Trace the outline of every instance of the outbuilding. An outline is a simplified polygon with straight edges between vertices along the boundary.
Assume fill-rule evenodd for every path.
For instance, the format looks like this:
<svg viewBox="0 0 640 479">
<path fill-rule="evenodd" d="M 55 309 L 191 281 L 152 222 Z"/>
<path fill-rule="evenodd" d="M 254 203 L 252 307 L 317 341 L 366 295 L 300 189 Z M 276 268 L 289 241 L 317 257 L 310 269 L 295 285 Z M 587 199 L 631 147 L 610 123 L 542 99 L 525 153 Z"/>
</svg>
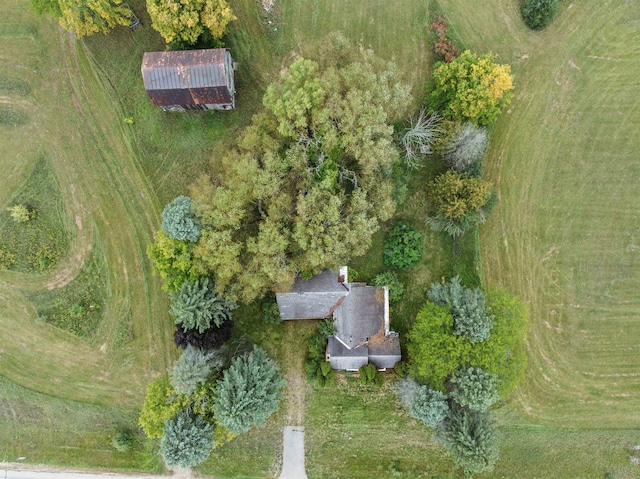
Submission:
<svg viewBox="0 0 640 479">
<path fill-rule="evenodd" d="M 228 49 L 209 49 L 182 51 L 148 52 L 144 53 L 141 70 L 145 88 L 153 103 L 166 111 L 205 110 L 227 110 L 235 108 L 234 62 Z"/>
</svg>

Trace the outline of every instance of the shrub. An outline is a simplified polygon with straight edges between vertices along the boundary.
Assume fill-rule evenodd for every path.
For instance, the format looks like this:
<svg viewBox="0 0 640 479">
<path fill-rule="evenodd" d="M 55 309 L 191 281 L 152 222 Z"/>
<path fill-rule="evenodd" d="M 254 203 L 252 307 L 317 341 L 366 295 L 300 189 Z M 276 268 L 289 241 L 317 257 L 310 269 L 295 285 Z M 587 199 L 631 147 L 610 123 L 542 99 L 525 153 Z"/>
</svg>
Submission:
<svg viewBox="0 0 640 479">
<path fill-rule="evenodd" d="M 124 429 L 119 431 L 113 436 L 112 441 L 112 446 L 116 451 L 125 453 L 129 451 L 137 444 L 138 440 L 136 436 L 133 432 L 128 429 Z"/>
<path fill-rule="evenodd" d="M 174 199 L 173 201 L 166 205 L 162 213 L 162 223 L 161 228 L 170 238 L 183 241 L 196 242 L 199 238 L 203 229 L 193 213 L 192 206 L 193 202 L 191 198 L 181 195 Z"/>
<path fill-rule="evenodd" d="M 477 473 L 493 471 L 498 454 L 494 429 L 487 413 L 483 413 L 461 409 L 455 409 L 444 422 L 441 433 L 441 437 L 447 451 L 451 454 L 458 465 L 462 466 L 466 475 L 470 476 Z"/>
<path fill-rule="evenodd" d="M 26 222 L 31 220 L 35 218 L 36 214 L 35 209 L 30 208 L 23 204 L 18 204 L 5 208 L 9 212 L 12 219 L 17 222 Z"/>
<path fill-rule="evenodd" d="M 404 287 L 403 283 L 399 280 L 397 274 L 392 271 L 387 271 L 377 275 L 373 281 L 373 285 L 381 287 L 383 286 L 387 286 L 389 293 L 389 301 L 393 302 L 397 301 L 401 299 L 404 293 Z"/>
<path fill-rule="evenodd" d="M 466 215 L 471 212 L 477 212 L 486 204 L 491 194 L 491 184 L 483 180 L 471 177 L 465 173 L 459 173 L 449 169 L 448 171 L 438 176 L 430 185 L 429 195 L 431 203 L 436 215 L 445 217 L 451 219 L 458 219 Z"/>
<path fill-rule="evenodd" d="M 488 144 L 488 133 L 486 128 L 477 126 L 471 123 L 467 123 L 453 139 L 447 148 L 445 158 L 449 166 L 453 168 L 460 173 L 467 173 L 474 177 L 478 177 L 482 174 L 481 161 L 486 151 Z"/>
<path fill-rule="evenodd" d="M 168 420 L 164 429 L 164 435 L 160 443 L 160 453 L 168 467 L 173 467 L 177 466 L 185 468 L 192 467 L 206 460 L 210 453 L 213 446 L 214 426 L 206 421 L 201 416 L 193 414 L 189 409 L 184 409 L 176 416 Z"/>
<path fill-rule="evenodd" d="M 174 334 L 174 340 L 177 347 L 186 347 L 190 345 L 203 350 L 209 350 L 219 348 L 223 343 L 231 338 L 233 323 L 232 321 L 224 321 L 220 327 L 213 325 L 200 334 L 197 328 L 185 329 L 183 325 L 179 324 L 176 325 L 176 330 Z"/>
<path fill-rule="evenodd" d="M 161 438 L 164 433 L 164 428 L 165 422 L 172 418 L 177 414 L 181 407 L 177 393 L 171 387 L 168 376 L 164 375 L 158 377 L 147 386 L 147 392 L 139 419 L 139 424 L 145 433 L 149 438 Z"/>
<path fill-rule="evenodd" d="M 420 158 L 424 155 L 433 153 L 432 148 L 433 145 L 440 135 L 439 123 L 440 117 L 436 113 L 427 114 L 424 108 L 421 108 L 418 114 L 409 120 L 409 126 L 405 128 L 405 132 L 400 142 L 404 152 L 406 165 L 410 169 L 418 169 L 421 165 Z"/>
<path fill-rule="evenodd" d="M 359 369 L 359 374 L 360 380 L 363 385 L 368 385 L 373 384 L 380 385 L 383 381 L 383 377 L 382 373 L 378 371 L 376 365 L 369 363 Z"/>
<path fill-rule="evenodd" d="M 170 373 L 170 379 L 171 385 L 179 394 L 190 395 L 196 390 L 199 384 L 205 383 L 213 367 L 212 361 L 212 355 L 192 346 L 188 346 L 175 363 Z"/>
<path fill-rule="evenodd" d="M 456 372 L 450 381 L 454 386 L 451 396 L 460 406 L 467 407 L 472 410 L 484 412 L 488 410 L 498 399 L 497 385 L 498 381 L 497 377 L 486 372 L 480 368 L 469 367 Z"/>
<path fill-rule="evenodd" d="M 423 237 L 419 232 L 405 223 L 399 222 L 390 231 L 385 241 L 384 248 L 384 262 L 388 267 L 400 269 L 405 269 L 415 266 L 420 260 L 424 254 L 423 243 Z"/>
<path fill-rule="evenodd" d="M 408 362 L 404 361 L 397 362 L 393 369 L 394 370 L 394 374 L 399 378 L 405 378 L 409 373 L 410 367 Z"/>
<path fill-rule="evenodd" d="M 422 421 L 427 427 L 436 427 L 446 418 L 449 412 L 449 408 L 447 402 L 447 396 L 439 391 L 433 390 L 425 386 L 420 386 L 416 391 L 414 396 L 410 404 L 410 412 L 411 416 Z"/>
<path fill-rule="evenodd" d="M 522 15 L 525 23 L 530 29 L 539 30 L 546 28 L 551 22 L 557 12 L 558 6 L 558 0 L 525 0 L 522 9 Z"/>
<path fill-rule="evenodd" d="M 284 321 L 280 315 L 279 307 L 277 303 L 273 297 L 268 297 L 263 300 L 262 307 L 262 314 L 263 320 L 266 324 L 270 324 L 275 325 L 280 324 Z"/>
<path fill-rule="evenodd" d="M 393 391 L 398 395 L 404 405 L 409 408 L 419 388 L 422 387 L 413 379 L 408 377 L 398 380 L 392 387 Z"/>
<path fill-rule="evenodd" d="M 464 336 L 472 342 L 477 343 L 487 340 L 490 336 L 491 329 L 493 325 L 493 316 L 488 314 L 488 309 L 485 305 L 484 295 L 479 288 L 472 289 L 462 286 L 460 279 L 457 275 L 447 283 L 433 283 L 428 294 L 429 299 L 438 304 L 450 307 L 454 320 L 453 334 Z"/>
<path fill-rule="evenodd" d="M 235 308 L 235 304 L 222 298 L 215 290 L 213 283 L 209 278 L 202 278 L 193 283 L 185 282 L 179 292 L 173 295 L 170 310 L 175 319 L 176 324 L 180 324 L 186 329 L 196 329 L 201 333 L 213 326 L 219 327 L 226 321 L 231 320 L 231 311 Z"/>
<path fill-rule="evenodd" d="M 243 433 L 249 431 L 253 426 L 262 427 L 270 415 L 277 410 L 282 388 L 286 383 L 282 378 L 277 364 L 271 359 L 267 357 L 263 350 L 255 346 L 253 352 L 236 358 L 224 373 L 223 379 L 217 382 L 215 403 L 214 408 L 218 423 L 233 433 Z"/>
<path fill-rule="evenodd" d="M 438 15 L 429 26 L 429 30 L 435 35 L 436 39 L 433 45 L 435 53 L 441 55 L 444 59 L 445 62 L 449 63 L 459 55 L 459 49 L 456 43 L 449 38 L 447 31 L 448 23 L 445 18 L 440 15 Z"/>
<path fill-rule="evenodd" d="M 442 116 L 453 120 L 468 121 L 475 124 L 488 125 L 494 121 L 503 108 L 507 106 L 511 98 L 510 92 L 513 88 L 513 81 L 510 71 L 510 65 L 500 65 L 492 62 L 489 55 L 479 57 L 467 50 L 449 63 L 440 62 L 435 65 L 426 102 L 431 112 L 439 112 Z"/>
<path fill-rule="evenodd" d="M 161 230 L 156 234 L 155 241 L 148 246 L 147 251 L 147 255 L 152 261 L 156 269 L 165 282 L 164 288 L 170 292 L 177 292 L 185 282 L 193 282 L 197 280 L 199 275 L 193 264 L 193 245 L 186 241 L 177 240 L 169 237 Z"/>
</svg>

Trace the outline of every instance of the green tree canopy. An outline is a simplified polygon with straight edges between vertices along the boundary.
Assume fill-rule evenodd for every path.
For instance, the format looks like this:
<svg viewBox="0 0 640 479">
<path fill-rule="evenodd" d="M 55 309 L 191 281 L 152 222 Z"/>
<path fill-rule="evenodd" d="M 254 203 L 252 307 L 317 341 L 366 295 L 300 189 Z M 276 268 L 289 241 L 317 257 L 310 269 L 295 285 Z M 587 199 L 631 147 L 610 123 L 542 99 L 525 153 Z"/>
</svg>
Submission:
<svg viewBox="0 0 640 479">
<path fill-rule="evenodd" d="M 231 320 L 231 311 L 235 308 L 235 304 L 226 300 L 215 291 L 213 283 L 209 278 L 201 278 L 192 283 L 188 282 L 183 283 L 179 291 L 171 296 L 171 303 L 170 312 L 175 318 L 175 322 L 187 330 L 196 329 L 201 333 L 213 326 L 219 327 L 226 321 Z"/>
<path fill-rule="evenodd" d="M 169 292 L 175 292 L 179 290 L 185 282 L 195 282 L 199 277 L 198 271 L 195 268 L 193 262 L 193 246 L 190 242 L 172 239 L 161 230 L 156 234 L 155 241 L 148 246 L 147 251 L 147 255 L 152 261 L 156 269 L 165 282 L 164 288 Z"/>
<path fill-rule="evenodd" d="M 297 59 L 282 75 L 279 81 L 268 87 L 264 100 L 267 110 L 258 115 L 240 137 L 237 148 L 227 153 L 226 170 L 216 185 L 204 178 L 191 189 L 204 230 L 195 251 L 199 264 L 215 277 L 216 287 L 230 297 L 250 301 L 275 288 L 288 289 L 299 271 L 318 272 L 331 265 L 345 264 L 350 257 L 362 254 L 370 247 L 372 234 L 394 213 L 393 188 L 390 172 L 400 156 L 393 141 L 390 112 L 397 113 L 408 106 L 408 88 L 398 86 L 394 65 L 380 60 L 369 49 L 354 53 L 354 61 L 346 65 L 321 67 L 319 63 L 303 58 Z"/>
<path fill-rule="evenodd" d="M 236 18 L 226 0 L 147 0 L 147 9 L 151 19 L 153 28 L 159 32 L 167 43 L 174 43 L 188 45 L 194 45 L 201 36 L 207 32 L 216 40 L 222 38 L 227 32 L 228 24 Z"/>
<path fill-rule="evenodd" d="M 435 65 L 426 102 L 431 111 L 440 111 L 443 117 L 485 125 L 492 123 L 504 107 L 508 105 L 511 97 L 509 93 L 513 88 L 513 81 L 510 71 L 510 65 L 502 65 L 493 63 L 489 55 L 479 57 L 467 50 L 449 63 L 440 62 Z"/>
<path fill-rule="evenodd" d="M 499 378 L 498 390 L 501 397 L 505 397 L 523 377 L 526 361 L 524 347 L 526 336 L 526 308 L 519 299 L 510 295 L 506 291 L 497 289 L 489 291 L 486 295 L 486 301 L 494 317 L 494 323 L 489 340 L 474 344 L 465 337 L 454 334 L 454 318 L 450 307 L 427 301 L 417 316 L 413 326 L 408 335 L 408 349 L 412 370 L 412 376 L 434 389 L 446 391 L 445 382 L 461 368 L 472 366 L 483 370 Z"/>
<path fill-rule="evenodd" d="M 446 418 L 449 412 L 449 408 L 447 402 L 447 396 L 439 391 L 430 389 L 426 386 L 421 386 L 417 388 L 416 393 L 411 402 L 410 407 L 410 412 L 411 416 L 422 421 L 427 427 L 436 427 Z"/>
<path fill-rule="evenodd" d="M 167 421 L 164 430 L 164 435 L 160 443 L 160 453 L 168 466 L 173 467 L 177 466 L 185 468 L 192 467 L 206 460 L 212 449 L 214 441 L 214 424 L 208 423 L 205 419 L 186 408 L 182 410 L 174 417 Z"/>
<path fill-rule="evenodd" d="M 167 235 L 173 239 L 184 241 L 196 242 L 200 236 L 202 228 L 192 211 L 192 199 L 186 196 L 180 195 L 171 202 L 166 205 L 162 213 L 162 223 L 161 228 Z"/>
<path fill-rule="evenodd" d="M 256 426 L 262 427 L 270 415 L 277 410 L 282 388 L 285 384 L 277 365 L 263 350 L 255 346 L 253 352 L 236 358 L 228 369 L 224 371 L 223 379 L 217 382 L 214 410 L 218 423 L 232 433 L 244 433 Z"/>
<path fill-rule="evenodd" d="M 62 27 L 67 30 L 73 32 L 79 37 L 87 36 L 96 33 L 107 33 L 119 25 L 124 26 L 129 25 L 130 21 L 131 10 L 127 7 L 123 6 L 123 0 L 58 0 L 60 17 L 59 15 L 59 21 Z M 45 3 L 41 1 L 37 5 L 42 5 L 46 12 L 57 16 L 58 11 L 51 4 L 44 7 Z"/>
<path fill-rule="evenodd" d="M 139 419 L 139 424 L 145 433 L 149 438 L 161 438 L 164 433 L 164 428 L 165 422 L 174 417 L 178 412 L 182 406 L 177 393 L 171 386 L 169 378 L 166 374 L 158 377 L 147 386 L 147 392 Z"/>
</svg>

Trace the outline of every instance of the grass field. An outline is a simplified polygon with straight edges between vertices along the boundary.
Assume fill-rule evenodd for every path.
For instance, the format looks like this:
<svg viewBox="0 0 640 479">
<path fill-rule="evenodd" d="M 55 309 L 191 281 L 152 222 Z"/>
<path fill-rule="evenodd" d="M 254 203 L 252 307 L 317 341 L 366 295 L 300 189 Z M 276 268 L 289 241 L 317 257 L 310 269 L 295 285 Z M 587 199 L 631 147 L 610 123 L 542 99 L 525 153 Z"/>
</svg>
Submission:
<svg viewBox="0 0 640 479">
<path fill-rule="evenodd" d="M 69 239 L 56 266 L 43 273 L 0 271 L 0 324 L 4 337 L 0 352 L 0 460 L 26 455 L 29 462 L 161 471 L 153 443 L 142 443 L 130 455 L 118 455 L 108 444 L 117 427 L 133 424 L 147 382 L 175 357 L 166 298 L 143 253 L 159 223 L 160 206 L 182 193 L 202 172 L 216 173 L 223 150 L 260 106 L 263 89 L 307 42 L 338 30 L 398 64 L 402 79 L 411 85 L 417 107 L 423 96 L 431 58 L 426 34 L 429 11 L 440 10 L 449 18 L 453 35 L 477 53 L 492 51 L 499 61 L 512 63 L 516 82 L 515 101 L 494 127 L 485 171 L 500 187 L 501 203 L 481 231 L 482 269 L 478 271 L 474 237 L 467 238 L 463 257 L 451 258 L 452 244 L 424 226 L 426 182 L 441 168 L 434 163 L 414 176 L 398 217 L 416 225 L 426 236 L 428 250 L 421 265 L 400 277 L 408 285 L 405 300 L 393 308 L 394 328 L 407 331 L 431 281 L 456 273 L 504 286 L 527 301 L 531 312 L 527 379 L 509 402 L 500 405 L 495 414 L 500 433 L 501 457 L 491 478 L 633 478 L 640 470 L 628 461 L 640 444 L 638 394 L 640 387 L 637 316 L 639 225 L 637 146 L 640 13 L 633 2 L 610 1 L 563 2 L 559 16 L 547 31 L 533 34 L 522 25 L 515 0 L 492 0 L 479 7 L 470 1 L 283 0 L 269 17 L 261 13 L 255 0 L 231 0 L 237 17 L 227 44 L 238 62 L 238 110 L 230 113 L 167 115 L 152 106 L 144 94 L 138 69 L 143 51 L 164 48 L 160 37 L 150 28 L 142 0 L 129 1 L 145 26 L 134 34 L 124 29 L 76 43 L 49 21 L 36 19 L 27 10 L 28 0 L 6 0 L 0 4 L 0 33 L 0 108 L 27 120 L 0 124 L 0 208 L 4 209 L 25 186 L 41 157 L 56 177 L 61 201 L 58 225 Z M 307 428 L 309 478 L 455 478 L 461 476 L 428 433 L 399 407 L 388 387 L 365 389 L 355 380 L 342 380 L 336 387 L 287 389 L 286 401 L 268 425 L 215 451 L 198 472 L 220 478 L 271 477 L 278 467 L 282 425 L 300 417 Z M 311 328 L 305 324 L 263 327 L 256 306 L 238 309 L 235 337 L 245 334 L 279 360 L 290 383 L 300 383 L 300 340 Z M 98 268 L 101 279 L 96 294 L 102 305 L 91 336 L 81 337 L 37 320 L 53 297 L 67 298 L 62 310 L 79 314 L 72 288 L 87 292 L 77 279 Z M 352 263 L 368 279 L 383 269 L 381 251 L 385 233 L 376 234 L 371 254 Z"/>
</svg>

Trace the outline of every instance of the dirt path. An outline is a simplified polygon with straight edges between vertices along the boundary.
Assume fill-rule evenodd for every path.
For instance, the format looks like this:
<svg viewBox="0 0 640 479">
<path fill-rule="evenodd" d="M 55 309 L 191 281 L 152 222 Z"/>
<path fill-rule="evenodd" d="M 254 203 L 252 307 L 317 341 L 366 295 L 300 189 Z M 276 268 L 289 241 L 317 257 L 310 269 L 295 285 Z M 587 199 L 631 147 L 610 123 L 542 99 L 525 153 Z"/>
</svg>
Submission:
<svg viewBox="0 0 640 479">
<path fill-rule="evenodd" d="M 286 419 L 286 425 L 291 426 L 302 426 L 304 422 L 305 398 L 309 388 L 305 375 L 304 363 L 305 357 L 306 345 L 304 338 L 314 330 L 316 321 L 286 321 L 285 326 L 284 344 L 285 342 L 284 375 L 287 383 L 284 400 L 287 406 Z"/>
</svg>

